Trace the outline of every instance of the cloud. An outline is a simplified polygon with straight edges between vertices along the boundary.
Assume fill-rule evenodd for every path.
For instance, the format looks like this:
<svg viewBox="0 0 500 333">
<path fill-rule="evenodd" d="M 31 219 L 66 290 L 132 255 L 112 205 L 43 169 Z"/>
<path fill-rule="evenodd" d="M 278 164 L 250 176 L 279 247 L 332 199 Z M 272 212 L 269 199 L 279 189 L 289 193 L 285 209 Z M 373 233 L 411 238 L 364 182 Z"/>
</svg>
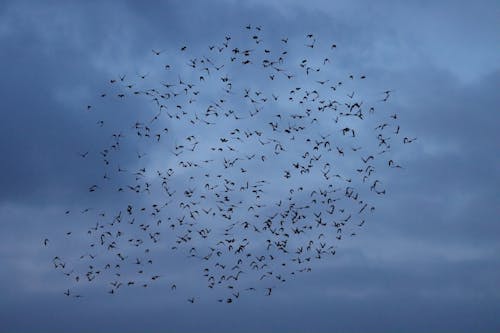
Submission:
<svg viewBox="0 0 500 333">
<path fill-rule="evenodd" d="M 4 266 L 0 274 L 0 320 L 8 331 L 67 331 L 70 324 L 73 331 L 155 331 L 166 328 L 181 331 L 391 331 L 496 331 L 500 326 L 495 314 L 500 298 L 496 285 L 500 272 L 496 263 L 499 228 L 494 222 L 499 213 L 496 202 L 499 183 L 497 147 L 498 63 L 492 35 L 498 25 L 493 18 L 495 4 L 478 5 L 433 2 L 401 4 L 392 0 L 370 5 L 365 2 L 298 2 L 256 1 L 243 4 L 233 1 L 181 3 L 167 2 L 146 6 L 133 2 L 29 4 L 25 2 L 4 3 L 0 8 L 1 71 L 6 79 L 0 81 L 2 102 L 0 184 L 0 255 Z M 377 170 L 388 189 L 386 200 L 379 200 L 374 217 L 348 242 L 341 244 L 332 260 L 315 264 L 311 272 L 290 280 L 272 292 L 275 296 L 249 295 L 231 307 L 202 300 L 192 306 L 185 301 L 182 287 L 178 295 L 170 293 L 169 279 L 185 278 L 185 290 L 213 295 L 196 277 L 199 270 L 183 256 L 172 254 L 166 246 L 158 248 L 155 259 L 167 261 L 164 268 L 167 279 L 155 288 L 128 290 L 114 298 L 90 287 L 82 302 L 70 302 L 61 294 L 68 282 L 52 271 L 50 261 L 57 253 L 78 255 L 88 240 L 85 229 L 92 224 L 81 211 L 90 207 L 95 215 L 100 204 L 114 212 L 124 207 L 115 195 L 88 196 L 87 188 L 104 174 L 92 167 L 101 161 L 100 148 L 110 143 L 110 132 L 96 130 L 96 121 L 103 119 L 115 133 L 135 122 L 137 110 L 151 110 L 143 101 L 107 104 L 98 98 L 110 79 L 150 72 L 153 77 L 158 64 L 149 50 L 164 49 L 173 65 L 185 63 L 185 59 L 174 55 L 182 45 L 188 45 L 190 54 L 197 54 L 230 32 L 235 40 L 243 36 L 245 24 L 261 25 L 271 46 L 278 47 L 283 36 L 295 42 L 311 31 L 324 43 L 337 42 L 339 50 L 331 80 L 356 70 L 366 74 L 373 85 L 366 88 L 377 99 L 376 90 L 395 89 L 386 112 L 399 112 L 402 126 L 408 135 L 417 137 L 416 145 L 395 152 L 404 167 L 395 178 L 386 169 Z M 144 164 L 157 169 L 178 161 L 146 146 L 130 144 L 122 149 L 123 167 L 135 171 Z M 39 250 L 45 235 L 53 235 L 48 249 Z M 74 238 L 66 239 L 63 233 L 77 225 Z M 137 201 L 138 206 L 165 199 L 160 195 L 151 200 Z M 144 162 L 136 162 L 137 152 L 147 152 Z M 77 153 L 89 150 L 89 159 L 82 159 Z M 184 129 L 172 127 L 172 137 Z M 99 107 L 121 114 L 99 112 Z M 94 105 L 90 113 L 85 110 L 87 104 Z M 210 133 L 199 131 L 200 138 Z"/>
</svg>

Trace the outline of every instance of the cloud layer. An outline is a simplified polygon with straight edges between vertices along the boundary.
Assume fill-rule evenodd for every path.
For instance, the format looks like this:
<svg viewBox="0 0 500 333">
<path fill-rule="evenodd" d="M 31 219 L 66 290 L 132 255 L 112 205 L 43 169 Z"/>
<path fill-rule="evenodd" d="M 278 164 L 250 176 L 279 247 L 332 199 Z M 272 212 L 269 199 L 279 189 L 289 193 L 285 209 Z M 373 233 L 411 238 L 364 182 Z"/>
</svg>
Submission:
<svg viewBox="0 0 500 333">
<path fill-rule="evenodd" d="M 317 1 L 306 5 L 298 1 L 257 1 L 241 3 L 237 1 L 195 2 L 183 6 L 180 2 L 153 3 L 148 6 L 135 2 L 37 3 L 15 2 L 0 4 L 0 56 L 2 112 L 0 150 L 3 156 L 0 166 L 0 255 L 3 266 L 0 272 L 0 319 L 2 331 L 243 331 L 352 331 L 499 331 L 500 321 L 495 314 L 500 310 L 498 246 L 498 174 L 498 102 L 499 71 L 494 32 L 499 28 L 493 14 L 499 7 L 492 2 L 484 2 L 483 6 L 452 2 L 402 3 L 391 1 L 373 3 Z M 101 173 L 92 169 L 92 161 L 83 162 L 76 152 L 97 151 L 108 139 L 95 133 L 95 123 L 86 119 L 85 107 L 111 78 L 126 73 L 143 73 L 156 66 L 151 59 L 150 49 L 175 49 L 186 44 L 195 52 L 230 33 L 237 36 L 248 23 L 262 26 L 271 36 L 298 38 L 312 31 L 325 40 L 335 40 L 341 53 L 334 61 L 341 72 L 361 71 L 371 78 L 375 87 L 395 89 L 390 109 L 400 113 L 403 128 L 418 137 L 418 144 L 398 154 L 405 166 L 399 177 L 387 178 L 388 197 L 377 205 L 376 214 L 358 235 L 340 248 L 334 258 L 273 291 L 273 297 L 248 296 L 232 306 L 205 301 L 191 305 L 183 297 L 170 294 L 166 285 L 147 290 L 127 290 L 114 298 L 96 291 L 77 303 L 64 297 L 65 279 L 49 265 L 55 249 L 40 251 L 43 237 L 85 222 L 79 216 L 69 222 L 63 211 L 92 207 L 98 200 L 110 207 L 120 204 L 107 197 L 91 198 L 85 190 Z M 208 293 L 193 276 L 194 267 L 174 256 L 167 258 L 177 274 L 202 293 Z M 125 116 L 117 120 L 116 127 L 129 126 L 133 118 Z M 73 244 L 63 251 L 78 252 L 78 244 Z M 126 104 L 127 111 L 141 105 Z"/>
</svg>

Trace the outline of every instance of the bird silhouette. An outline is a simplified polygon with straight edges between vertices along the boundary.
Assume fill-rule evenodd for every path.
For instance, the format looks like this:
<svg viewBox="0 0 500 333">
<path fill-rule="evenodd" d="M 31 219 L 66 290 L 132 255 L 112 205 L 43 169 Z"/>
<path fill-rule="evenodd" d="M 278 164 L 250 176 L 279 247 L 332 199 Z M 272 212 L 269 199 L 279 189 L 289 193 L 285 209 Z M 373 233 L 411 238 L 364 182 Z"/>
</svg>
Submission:
<svg viewBox="0 0 500 333">
<path fill-rule="evenodd" d="M 102 206 L 81 211 L 90 221 L 84 232 L 90 243 L 74 258 L 55 257 L 50 264 L 77 285 L 85 283 L 97 285 L 104 280 L 108 295 L 115 295 L 125 288 L 154 288 L 165 280 L 171 291 L 184 292 L 182 279 L 170 280 L 166 264 L 156 259 L 162 249 L 167 249 L 201 270 L 200 277 L 207 287 L 217 291 L 216 301 L 232 305 L 247 293 L 257 291 L 266 296 L 291 278 L 312 271 L 313 265 L 335 255 L 338 245 L 357 235 L 375 209 L 374 201 L 391 195 L 377 172 L 397 172 L 401 167 L 392 155 L 394 147 L 408 147 L 416 138 L 393 139 L 402 131 L 398 112 L 388 117 L 382 112 L 394 89 L 374 93 L 376 100 L 365 99 L 358 85 L 370 82 L 366 75 L 355 73 L 333 80 L 331 74 L 337 59 L 332 53 L 343 52 L 335 43 L 323 43 L 319 35 L 307 33 L 298 40 L 284 36 L 276 38 L 277 44 L 267 38 L 264 27 L 249 24 L 242 28 L 244 34 L 227 34 L 202 50 L 187 44 L 173 51 L 173 55 L 182 61 L 165 64 L 161 55 L 166 51 L 144 50 L 159 63 L 157 71 L 111 79 L 110 91 L 97 93 L 98 103 L 86 107 L 100 112 L 97 124 L 107 141 L 96 154 L 78 153 L 100 177 L 86 187 L 88 196 L 95 196 Z M 128 103 L 144 106 L 133 113 L 126 126 L 119 128 L 123 116 L 118 110 Z M 119 208 L 108 207 L 102 196 L 110 194 L 119 204 Z M 65 241 L 72 242 L 78 230 L 63 233 Z M 193 303 L 200 298 L 188 290 L 187 302 Z M 83 297 L 67 289 L 63 294 L 77 298 Z M 136 147 L 132 154 L 123 147 Z M 52 238 L 50 249 L 54 248 L 56 238 Z M 43 246 L 49 245 L 49 238 L 44 238 Z M 70 209 L 64 213 L 71 220 Z"/>
</svg>

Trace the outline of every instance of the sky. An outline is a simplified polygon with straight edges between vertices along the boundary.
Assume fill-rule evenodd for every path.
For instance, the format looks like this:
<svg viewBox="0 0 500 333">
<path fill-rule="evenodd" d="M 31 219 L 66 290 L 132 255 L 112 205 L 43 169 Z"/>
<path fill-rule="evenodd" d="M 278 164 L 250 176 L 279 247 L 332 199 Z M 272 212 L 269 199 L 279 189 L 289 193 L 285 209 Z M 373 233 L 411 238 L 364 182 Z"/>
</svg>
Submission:
<svg viewBox="0 0 500 333">
<path fill-rule="evenodd" d="M 212 1 L 0 1 L 0 97 L 2 101 L 0 129 L 0 332 L 416 332 L 500 332 L 500 278 L 499 173 L 499 95 L 498 4 L 493 1 L 322 1 Z M 111 133 L 129 131 L 139 112 L 153 110 L 147 99 L 106 100 L 98 97 L 104 90 L 110 94 L 109 81 L 125 74 L 130 80 L 139 81 L 140 72 L 159 83 L 164 60 L 183 69 L 193 55 L 206 52 L 209 45 L 222 42 L 227 34 L 236 42 L 244 38 L 247 24 L 261 27 L 267 44 L 276 49 L 285 35 L 292 42 L 303 41 L 310 32 L 324 45 L 337 43 L 331 71 L 324 74 L 333 81 L 344 73 L 365 74 L 368 81 L 358 88 L 368 99 L 383 97 L 382 91 L 392 90 L 386 113 L 397 112 L 405 134 L 418 140 L 394 151 L 404 168 L 395 173 L 380 171 L 387 194 L 376 199 L 376 210 L 367 223 L 337 247 L 335 255 L 315 263 L 312 271 L 276 284 L 271 298 L 262 293 L 248 294 L 231 304 L 219 304 L 200 273 L 200 265 L 180 252 L 169 251 L 168 236 L 160 241 L 154 262 L 163 262 L 160 281 L 145 288 L 126 288 L 116 295 L 109 295 L 103 285 L 92 284 L 79 290 L 84 297 L 77 299 L 63 295 L 72 286 L 60 270 L 54 269 L 53 256 L 78 256 L 87 250 L 86 230 L 96 222 L 80 212 L 87 207 L 94 212 L 103 207 L 112 213 L 124 208 L 122 197 L 103 191 L 89 194 L 88 187 L 102 177 L 100 149 L 110 142 Z M 148 167 L 157 168 L 174 163 L 169 150 L 182 142 L 184 129 L 166 121 L 173 141 L 161 147 L 148 144 L 124 146 L 120 154 L 123 169 L 138 168 L 136 154 L 145 152 Z M 291 162 L 285 153 L 262 173 L 281 183 L 281 163 Z M 217 139 L 218 131 L 200 125 L 196 132 L 203 146 Z M 247 84 L 261 84 L 256 73 L 236 69 L 230 74 Z M 179 287 L 175 294 L 163 276 L 176 280 Z M 301 56 L 301 47 L 290 46 L 290 57 Z M 181 173 L 171 188 L 185 189 Z M 151 50 L 164 51 L 168 58 L 154 55 Z M 132 197 L 134 204 L 153 199 Z M 106 131 L 95 124 L 104 118 Z M 195 294 L 195 304 L 185 301 Z M 72 229 L 73 239 L 63 236 Z M 276 201 L 279 193 L 267 194 Z M 89 150 L 89 156 L 81 159 L 80 155 Z M 186 44 L 187 54 L 178 50 Z M 198 157 L 211 159 L 210 153 Z"/>
</svg>

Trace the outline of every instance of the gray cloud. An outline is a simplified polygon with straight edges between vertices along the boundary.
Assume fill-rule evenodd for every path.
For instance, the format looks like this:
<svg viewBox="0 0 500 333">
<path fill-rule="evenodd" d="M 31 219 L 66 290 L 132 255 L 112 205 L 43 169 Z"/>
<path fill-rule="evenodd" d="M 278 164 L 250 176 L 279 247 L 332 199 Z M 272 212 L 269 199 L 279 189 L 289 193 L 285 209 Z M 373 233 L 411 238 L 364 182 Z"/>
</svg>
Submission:
<svg viewBox="0 0 500 333">
<path fill-rule="evenodd" d="M 306 4 L 298 1 L 206 2 L 153 2 L 148 5 L 136 2 L 37 3 L 16 1 L 0 4 L 0 73 L 0 96 L 2 100 L 0 184 L 0 256 L 3 267 L 0 271 L 0 319 L 2 331 L 202 331 L 299 331 L 303 332 L 414 331 L 499 331 L 500 322 L 495 313 L 500 309 L 498 250 L 498 168 L 498 93 L 498 54 L 494 45 L 498 23 L 493 16 L 499 6 L 490 1 L 480 5 L 452 2 L 338 2 L 318 1 Z M 380 169 L 389 190 L 387 197 L 377 203 L 377 211 L 355 238 L 339 246 L 335 257 L 315 264 L 312 272 L 289 280 L 274 291 L 274 296 L 250 295 L 231 307 L 201 299 L 198 304 L 188 304 L 182 296 L 169 293 L 169 284 L 160 284 L 150 290 L 128 290 L 113 299 L 98 288 L 88 290 L 81 302 L 70 301 L 61 294 L 68 282 L 51 268 L 50 259 L 58 252 L 79 255 L 88 221 L 79 211 L 86 207 L 118 209 L 122 203 L 113 196 L 90 197 L 85 189 L 103 174 L 95 167 L 101 147 L 109 143 L 109 132 L 96 132 L 96 113 L 85 113 L 86 104 L 101 103 L 96 97 L 111 78 L 126 74 L 131 76 L 158 68 L 151 59 L 150 48 L 173 51 L 186 43 L 194 55 L 229 33 L 236 37 L 248 23 L 262 25 L 269 41 L 285 36 L 298 40 L 306 32 L 315 32 L 323 42 L 334 40 L 341 51 L 335 61 L 339 73 L 366 72 L 376 90 L 395 89 L 387 112 L 398 111 L 407 134 L 418 137 L 416 146 L 395 151 L 405 168 L 395 177 Z M 170 276 L 184 278 L 187 289 L 212 295 L 197 277 L 198 267 L 162 247 L 156 255 L 168 263 L 164 268 Z M 121 117 L 105 116 L 115 129 L 126 128 L 135 121 L 134 111 L 146 105 L 140 101 L 123 103 Z M 129 145 L 122 152 L 124 167 L 137 169 L 135 153 L 148 147 Z M 146 160 L 151 165 L 162 165 L 170 161 L 152 150 Z M 61 234 L 70 228 L 83 231 L 68 244 Z M 50 234 L 55 247 L 40 251 L 41 239 Z M 76 153 L 89 150 L 93 159 L 84 160 Z M 76 212 L 69 218 L 63 215 L 66 208 Z M 184 60 L 173 56 L 172 63 Z"/>
</svg>

